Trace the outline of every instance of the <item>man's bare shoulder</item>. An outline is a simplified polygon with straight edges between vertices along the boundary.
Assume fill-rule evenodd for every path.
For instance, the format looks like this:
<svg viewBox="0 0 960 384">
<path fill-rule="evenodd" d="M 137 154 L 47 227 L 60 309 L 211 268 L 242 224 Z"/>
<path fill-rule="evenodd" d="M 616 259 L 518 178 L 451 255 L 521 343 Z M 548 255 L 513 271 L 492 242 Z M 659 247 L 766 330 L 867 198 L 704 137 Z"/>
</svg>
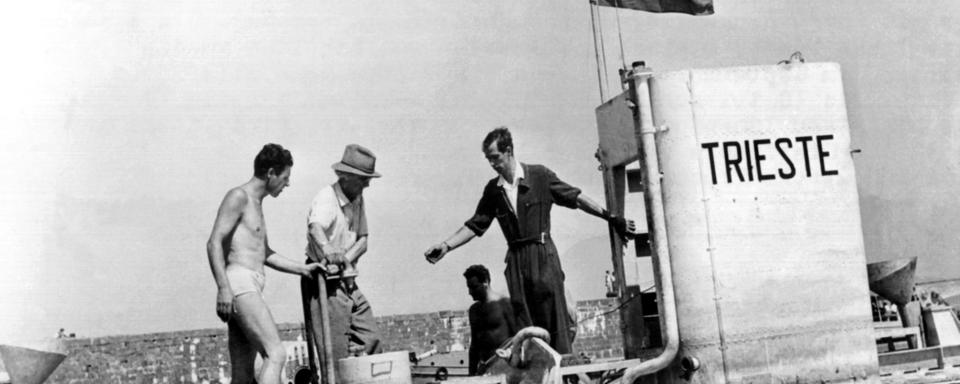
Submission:
<svg viewBox="0 0 960 384">
<path fill-rule="evenodd" d="M 217 212 L 217 217 L 211 235 L 211 239 L 229 236 L 229 232 L 233 230 L 239 221 L 245 216 L 244 211 L 248 201 L 247 193 L 239 186 L 229 190 L 224 197 Z"/>
<path fill-rule="evenodd" d="M 490 292 L 489 300 L 490 302 L 503 301 L 508 301 L 509 303 L 509 297 L 501 293 L 495 291 L 491 291 L 493 292 Z"/>
<path fill-rule="evenodd" d="M 497 297 L 492 296 L 488 297 L 487 301 L 476 301 L 469 307 L 469 314 L 472 316 L 484 314 L 488 314 L 513 313 L 513 304 L 510 298 L 502 295 L 495 296 Z"/>
<path fill-rule="evenodd" d="M 223 200 L 223 206 L 228 207 L 241 207 L 247 204 L 248 200 L 248 196 L 247 192 L 243 188 L 243 186 L 239 186 L 231 189 L 227 192 Z"/>
</svg>

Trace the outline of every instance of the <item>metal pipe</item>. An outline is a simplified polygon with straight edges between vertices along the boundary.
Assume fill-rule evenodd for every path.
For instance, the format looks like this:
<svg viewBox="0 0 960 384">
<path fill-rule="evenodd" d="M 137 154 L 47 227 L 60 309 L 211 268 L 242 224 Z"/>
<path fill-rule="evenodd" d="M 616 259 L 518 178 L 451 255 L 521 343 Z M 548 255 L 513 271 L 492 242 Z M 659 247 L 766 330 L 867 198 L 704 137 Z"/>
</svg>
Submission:
<svg viewBox="0 0 960 384">
<path fill-rule="evenodd" d="M 307 277 L 301 277 L 301 291 L 302 305 L 304 313 L 304 331 L 308 353 L 308 369 L 310 373 L 310 382 L 313 382 L 318 377 L 319 365 L 319 361 L 318 352 L 315 347 L 316 338 L 314 332 L 314 323 L 312 318 L 311 305 L 311 285 L 315 280 Z M 300 384 L 300 382 L 295 380 L 296 384 Z"/>
<path fill-rule="evenodd" d="M 334 356 L 331 337 L 329 305 L 327 287 L 327 282 L 323 273 L 317 275 L 318 287 L 319 296 L 317 302 L 320 310 L 321 320 L 321 331 L 323 342 L 323 351 L 324 361 L 322 361 L 323 367 L 322 373 L 323 373 L 324 384 L 336 384 L 336 376 L 335 371 L 336 357 Z"/>
<path fill-rule="evenodd" d="M 310 278 L 301 278 L 301 293 L 303 302 L 305 325 L 307 329 L 307 342 L 310 361 L 309 367 L 321 384 L 336 384 L 335 365 L 336 361 L 333 352 L 329 320 L 330 316 L 328 307 L 327 282 L 324 273 L 319 273 Z"/>
<path fill-rule="evenodd" d="M 665 346 L 661 354 L 651 360 L 647 360 L 635 366 L 627 368 L 621 380 L 622 383 L 631 384 L 638 378 L 664 369 L 676 358 L 679 348 L 679 336 L 672 270 L 665 227 L 665 217 L 662 194 L 660 170 L 656 148 L 655 135 L 657 130 L 652 121 L 652 110 L 648 82 L 652 72 L 648 70 L 636 73 L 629 79 L 630 97 L 636 104 L 635 127 L 639 128 L 637 134 L 640 147 L 641 170 L 645 186 L 644 197 L 653 248 L 659 306 Z"/>
</svg>

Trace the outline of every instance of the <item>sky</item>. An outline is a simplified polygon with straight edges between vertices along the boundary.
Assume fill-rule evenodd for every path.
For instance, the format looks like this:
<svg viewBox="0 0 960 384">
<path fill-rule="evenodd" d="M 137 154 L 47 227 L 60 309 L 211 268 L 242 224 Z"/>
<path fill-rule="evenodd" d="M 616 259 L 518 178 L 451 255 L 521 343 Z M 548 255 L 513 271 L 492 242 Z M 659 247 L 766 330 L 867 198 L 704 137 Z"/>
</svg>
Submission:
<svg viewBox="0 0 960 384">
<path fill-rule="evenodd" d="M 226 0 L 123 1 L 25 1 L 0 6 L 0 46 L 6 53 L 0 67 L 0 173 L 8 181 L 0 193 L 0 289 L 0 341 L 49 336 L 62 327 L 83 337 L 222 327 L 215 315 L 215 288 L 204 246 L 225 191 L 251 178 L 253 157 L 266 142 L 280 143 L 293 152 L 292 186 L 263 203 L 271 247 L 294 260 L 302 260 L 308 206 L 316 191 L 335 180 L 331 168 L 349 143 L 363 144 L 377 154 L 377 171 L 383 174 L 365 193 L 371 237 L 358 282 L 378 316 L 466 308 L 470 303 L 461 273 L 469 264 L 484 264 L 492 271 L 494 290 L 506 291 L 502 274 L 505 243 L 496 227 L 433 266 L 423 261 L 423 251 L 455 232 L 472 213 L 485 182 L 494 175 L 479 150 L 484 135 L 495 126 L 510 126 L 520 161 L 545 164 L 596 201 L 603 202 L 594 108 L 601 102 L 589 7 L 587 0 L 493 1 L 407 1 L 378 3 Z M 960 278 L 958 216 L 960 98 L 958 2 L 715 0 L 716 14 L 705 18 L 601 9 L 606 98 L 613 97 L 615 71 L 622 61 L 644 60 L 657 71 L 773 64 L 800 50 L 808 62 L 835 62 L 841 64 L 856 165 L 867 257 L 870 262 L 917 255 L 922 279 Z M 611 267 L 605 224 L 583 213 L 557 207 L 553 216 L 553 233 L 574 299 L 603 297 L 603 272 Z M 277 322 L 302 322 L 298 278 L 269 270 L 265 295 Z M 649 284 L 644 262 L 629 258 L 630 281 Z M 642 221 L 638 198 L 627 212 Z"/>
</svg>

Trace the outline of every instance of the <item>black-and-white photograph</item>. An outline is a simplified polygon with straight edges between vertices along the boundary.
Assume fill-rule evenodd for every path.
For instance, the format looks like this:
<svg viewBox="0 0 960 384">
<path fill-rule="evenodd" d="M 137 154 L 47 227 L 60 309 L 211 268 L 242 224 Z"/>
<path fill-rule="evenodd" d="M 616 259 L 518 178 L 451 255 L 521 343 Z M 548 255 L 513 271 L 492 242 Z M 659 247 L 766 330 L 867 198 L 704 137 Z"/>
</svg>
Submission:
<svg viewBox="0 0 960 384">
<path fill-rule="evenodd" d="M 0 156 L 7 185 L 0 193 L 0 360 L 0 384 L 505 384 L 960 383 L 960 210 L 955 203 L 960 186 L 960 1 L 617 0 L 447 1 L 408 0 L 376 2 L 208 0 L 38 0 L 0 4 Z"/>
</svg>

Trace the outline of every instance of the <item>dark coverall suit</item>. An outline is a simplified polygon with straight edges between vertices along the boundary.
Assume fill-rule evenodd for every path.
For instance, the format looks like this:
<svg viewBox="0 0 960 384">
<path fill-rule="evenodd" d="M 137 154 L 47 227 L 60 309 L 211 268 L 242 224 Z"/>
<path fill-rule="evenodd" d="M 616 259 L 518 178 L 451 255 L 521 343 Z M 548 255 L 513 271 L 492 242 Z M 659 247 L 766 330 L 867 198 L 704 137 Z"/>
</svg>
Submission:
<svg viewBox="0 0 960 384">
<path fill-rule="evenodd" d="M 551 347 L 561 354 L 570 354 L 573 335 L 570 329 L 574 325 L 567 310 L 564 286 L 565 276 L 559 262 L 558 253 L 550 236 L 550 210 L 554 204 L 576 209 L 580 190 L 562 181 L 549 169 L 541 165 L 520 163 L 525 177 L 519 180 L 516 213 L 511 207 L 504 189 L 497 184 L 498 177 L 490 180 L 485 187 L 474 216 L 464 224 L 480 237 L 496 218 L 508 243 L 505 275 L 511 299 L 515 301 L 519 310 L 518 317 L 522 326 L 534 325 L 546 329 L 551 337 Z"/>
</svg>

